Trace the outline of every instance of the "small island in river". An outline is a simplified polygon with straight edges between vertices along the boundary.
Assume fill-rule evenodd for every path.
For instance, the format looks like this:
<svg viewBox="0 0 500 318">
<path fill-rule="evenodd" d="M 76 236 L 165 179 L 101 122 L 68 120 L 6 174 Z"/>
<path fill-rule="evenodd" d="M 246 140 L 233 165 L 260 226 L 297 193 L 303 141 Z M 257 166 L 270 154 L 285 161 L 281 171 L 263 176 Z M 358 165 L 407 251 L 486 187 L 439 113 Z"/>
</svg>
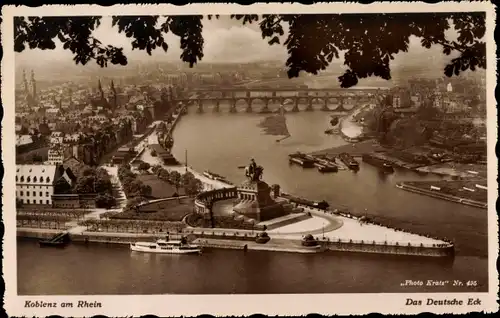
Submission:
<svg viewBox="0 0 500 318">
<path fill-rule="evenodd" d="M 263 119 L 258 125 L 259 127 L 263 128 L 263 130 L 266 135 L 281 136 L 285 136 L 285 138 L 291 137 L 286 123 L 286 118 L 284 114 L 277 114 L 275 115 L 269 116 Z M 276 141 L 280 141 L 283 139 L 279 139 Z"/>
</svg>

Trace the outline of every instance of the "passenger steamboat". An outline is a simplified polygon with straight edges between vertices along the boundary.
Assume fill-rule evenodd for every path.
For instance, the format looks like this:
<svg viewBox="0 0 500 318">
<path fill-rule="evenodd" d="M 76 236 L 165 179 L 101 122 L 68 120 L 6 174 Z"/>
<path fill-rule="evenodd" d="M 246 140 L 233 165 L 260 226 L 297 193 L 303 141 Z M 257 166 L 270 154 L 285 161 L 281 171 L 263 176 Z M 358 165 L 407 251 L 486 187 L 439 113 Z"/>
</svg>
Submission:
<svg viewBox="0 0 500 318">
<path fill-rule="evenodd" d="M 203 172 L 203 175 L 208 178 L 214 180 L 223 182 L 227 182 L 227 181 L 225 177 L 209 171 L 207 170 Z"/>
<path fill-rule="evenodd" d="M 140 242 L 130 243 L 130 250 L 138 252 L 154 253 L 165 254 L 201 254 L 202 251 L 200 246 L 188 244 L 184 237 L 180 240 L 165 240 L 161 239 L 154 242 Z"/>
</svg>

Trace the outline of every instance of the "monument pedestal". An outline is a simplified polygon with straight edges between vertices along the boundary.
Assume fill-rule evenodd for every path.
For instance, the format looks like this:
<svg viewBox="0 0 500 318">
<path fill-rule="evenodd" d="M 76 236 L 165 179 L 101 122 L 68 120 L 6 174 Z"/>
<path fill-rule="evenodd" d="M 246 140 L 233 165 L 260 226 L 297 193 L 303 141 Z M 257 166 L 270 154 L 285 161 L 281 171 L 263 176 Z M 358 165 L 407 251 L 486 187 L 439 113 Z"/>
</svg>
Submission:
<svg viewBox="0 0 500 318">
<path fill-rule="evenodd" d="M 252 180 L 248 180 L 237 188 L 239 203 L 232 209 L 237 213 L 249 218 L 254 219 L 257 223 L 286 215 L 287 214 L 284 208 L 281 204 L 274 201 L 270 194 L 271 194 L 271 189 L 267 183 L 260 180 L 256 181 Z"/>
</svg>

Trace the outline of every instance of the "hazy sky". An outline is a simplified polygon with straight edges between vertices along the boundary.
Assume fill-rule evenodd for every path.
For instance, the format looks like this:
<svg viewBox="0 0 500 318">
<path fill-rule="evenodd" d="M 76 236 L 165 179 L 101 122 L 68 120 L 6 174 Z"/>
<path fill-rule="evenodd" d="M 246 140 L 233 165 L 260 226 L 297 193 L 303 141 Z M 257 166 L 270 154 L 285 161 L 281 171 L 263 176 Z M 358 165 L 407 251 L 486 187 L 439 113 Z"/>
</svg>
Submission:
<svg viewBox="0 0 500 318">
<path fill-rule="evenodd" d="M 204 27 L 203 34 L 205 41 L 203 62 L 245 62 L 269 60 L 277 60 L 285 62 L 287 55 L 286 49 L 282 44 L 270 46 L 263 40 L 257 23 L 243 26 L 240 21 L 232 20 L 226 16 L 216 20 L 209 20 L 205 18 L 203 22 Z M 395 60 L 390 63 L 394 66 L 401 65 L 424 65 L 431 68 L 433 64 L 443 67 L 443 62 L 451 58 L 441 55 L 441 48 L 436 46 L 428 50 L 422 47 L 417 38 L 412 38 L 410 42 L 410 49 L 408 53 L 398 54 Z M 123 33 L 119 34 L 116 27 L 111 27 L 111 17 L 103 17 L 101 25 L 94 33 L 95 37 L 107 44 L 124 47 L 124 51 L 130 61 L 150 58 L 145 51 L 131 50 L 130 40 Z M 49 65 L 53 63 L 61 63 L 65 61 L 72 63 L 72 53 L 63 49 L 58 41 L 58 47 L 54 50 L 26 50 L 21 53 L 16 53 L 16 65 L 30 66 L 32 63 Z M 179 38 L 169 33 L 166 38 L 169 48 L 167 53 L 160 49 L 153 52 L 153 58 L 165 61 L 180 62 L 179 57 L 181 53 Z M 344 60 L 337 60 L 336 64 L 342 64 Z"/>
</svg>

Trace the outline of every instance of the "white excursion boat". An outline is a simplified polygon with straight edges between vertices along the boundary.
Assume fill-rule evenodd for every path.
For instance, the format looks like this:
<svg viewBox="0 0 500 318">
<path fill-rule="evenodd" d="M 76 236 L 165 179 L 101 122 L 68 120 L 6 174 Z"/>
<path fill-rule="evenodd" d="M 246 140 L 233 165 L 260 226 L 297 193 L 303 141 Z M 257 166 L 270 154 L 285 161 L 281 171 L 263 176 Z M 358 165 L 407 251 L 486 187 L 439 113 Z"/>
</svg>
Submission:
<svg viewBox="0 0 500 318">
<path fill-rule="evenodd" d="M 189 244 L 184 239 L 178 240 L 165 240 L 161 239 L 154 242 L 140 242 L 130 243 L 130 248 L 132 251 L 152 253 L 169 254 L 190 254 L 201 253 L 201 248 L 198 246 Z"/>
</svg>

